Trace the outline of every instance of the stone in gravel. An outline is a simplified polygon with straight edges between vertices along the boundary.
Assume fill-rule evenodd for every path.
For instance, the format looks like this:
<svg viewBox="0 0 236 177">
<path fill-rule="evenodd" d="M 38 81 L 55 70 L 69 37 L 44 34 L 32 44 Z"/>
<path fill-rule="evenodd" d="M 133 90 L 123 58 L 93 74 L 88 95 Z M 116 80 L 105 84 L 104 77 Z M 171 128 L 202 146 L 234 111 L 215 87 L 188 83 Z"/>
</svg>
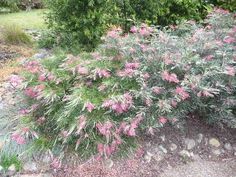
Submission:
<svg viewBox="0 0 236 177">
<path fill-rule="evenodd" d="M 177 150 L 177 145 L 173 143 L 171 143 L 169 148 L 172 152 L 176 150 Z"/>
<path fill-rule="evenodd" d="M 199 133 L 198 136 L 197 142 L 200 143 L 202 142 L 203 138 L 203 134 L 201 133 Z"/>
<path fill-rule="evenodd" d="M 153 156 L 153 154 L 148 151 L 147 151 L 145 155 L 144 156 L 145 162 L 149 163 L 151 160 Z"/>
<path fill-rule="evenodd" d="M 164 147 L 161 145 L 160 144 L 159 149 L 166 154 L 168 153 L 168 150 Z"/>
<path fill-rule="evenodd" d="M 209 144 L 212 146 L 217 148 L 220 147 L 221 144 L 220 144 L 219 140 L 215 138 L 212 138 L 209 140 Z"/>
<path fill-rule="evenodd" d="M 179 155 L 184 158 L 189 157 L 191 157 L 191 153 L 190 155 L 189 151 L 185 150 L 183 150 L 179 152 Z"/>
<path fill-rule="evenodd" d="M 29 172 L 34 172 L 38 171 L 37 166 L 38 165 L 34 162 L 28 162 L 23 165 L 23 170 Z"/>
<path fill-rule="evenodd" d="M 160 139 L 164 142 L 166 138 L 165 135 L 162 135 L 161 137 L 160 135 Z"/>
<path fill-rule="evenodd" d="M 184 141 L 187 148 L 189 150 L 193 149 L 196 145 L 195 140 L 186 138 Z"/>
<path fill-rule="evenodd" d="M 217 156 L 221 155 L 221 150 L 219 149 L 215 149 L 217 150 L 212 150 L 212 153 Z"/>
<path fill-rule="evenodd" d="M 14 164 L 10 165 L 12 166 L 9 166 L 7 174 L 9 175 L 7 176 L 13 176 L 16 172 L 16 168 Z"/>
<path fill-rule="evenodd" d="M 105 162 L 105 166 L 108 168 L 112 168 L 114 164 L 114 163 L 111 159 L 107 159 Z"/>
<path fill-rule="evenodd" d="M 233 148 L 230 143 L 225 143 L 224 145 L 224 149 L 229 150 L 227 151 L 232 151 L 233 149 Z"/>
<path fill-rule="evenodd" d="M 160 151 L 156 151 L 153 157 L 155 160 L 155 161 L 159 162 L 163 160 L 164 158 L 164 153 L 163 152 L 159 150 Z"/>
</svg>

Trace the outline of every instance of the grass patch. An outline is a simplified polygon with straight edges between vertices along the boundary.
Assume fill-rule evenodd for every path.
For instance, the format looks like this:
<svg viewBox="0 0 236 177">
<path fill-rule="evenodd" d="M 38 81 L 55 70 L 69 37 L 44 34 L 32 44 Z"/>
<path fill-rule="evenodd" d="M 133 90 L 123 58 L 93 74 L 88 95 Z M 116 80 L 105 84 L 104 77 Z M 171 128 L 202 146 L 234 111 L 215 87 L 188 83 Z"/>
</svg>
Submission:
<svg viewBox="0 0 236 177">
<path fill-rule="evenodd" d="M 3 30 L 2 37 L 3 35 L 3 39 L 6 43 L 11 44 L 25 44 L 27 45 L 32 43 L 31 37 L 24 32 L 19 26 L 15 25 L 8 25 L 10 26 L 5 26 Z"/>
<path fill-rule="evenodd" d="M 5 170 L 7 170 L 11 165 L 15 165 L 16 170 L 18 171 L 22 169 L 22 163 L 18 158 L 16 155 L 8 156 L 6 155 L 2 155 L 1 159 L 0 164 L 3 168 Z"/>
<path fill-rule="evenodd" d="M 45 29 L 46 27 L 46 25 L 44 19 L 44 13 L 48 10 L 41 9 L 39 10 L 35 10 L 18 12 L 14 13 L 4 14 L 0 14 L 0 27 L 15 25 L 19 26 L 23 29 Z"/>
</svg>

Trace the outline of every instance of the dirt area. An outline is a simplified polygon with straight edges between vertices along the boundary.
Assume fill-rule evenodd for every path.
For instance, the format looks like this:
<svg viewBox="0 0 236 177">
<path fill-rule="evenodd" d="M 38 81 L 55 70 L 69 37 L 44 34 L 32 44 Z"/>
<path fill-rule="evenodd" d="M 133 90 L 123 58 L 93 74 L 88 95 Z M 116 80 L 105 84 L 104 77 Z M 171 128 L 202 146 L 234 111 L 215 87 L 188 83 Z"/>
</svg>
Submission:
<svg viewBox="0 0 236 177">
<path fill-rule="evenodd" d="M 23 58 L 32 56 L 35 52 L 34 50 L 28 47 L 24 46 L 17 46 L 4 44 L 4 43 L 0 41 L 0 82 L 6 79 L 12 74 L 17 73 L 21 70 L 19 63 Z"/>
<path fill-rule="evenodd" d="M 120 177 L 118 176 L 127 177 L 184 177 L 182 176 L 191 177 L 236 177 L 236 149 L 232 150 L 236 147 L 236 129 L 225 129 L 215 126 L 206 125 L 204 122 L 196 118 L 190 118 L 187 122 L 187 128 L 183 130 L 174 129 L 170 126 L 165 127 L 161 132 L 157 132 L 155 136 L 145 137 L 140 142 L 142 149 L 134 155 L 129 156 L 128 158 L 108 160 L 101 162 L 91 160 L 85 163 L 78 165 L 68 164 L 68 160 L 62 169 L 52 174 L 58 177 Z M 216 138 L 220 143 L 219 147 L 213 147 L 209 142 L 212 138 Z M 184 142 L 189 139 L 194 140 L 195 144 L 190 150 Z M 232 149 L 229 149 L 224 145 L 228 143 L 232 145 Z M 170 147 L 174 144 L 176 145 L 176 149 L 174 150 Z M 203 135 L 201 141 L 199 139 L 199 134 Z M 184 156 L 183 154 L 183 150 L 187 152 Z M 215 153 L 218 151 L 219 149 L 219 153 Z"/>
</svg>

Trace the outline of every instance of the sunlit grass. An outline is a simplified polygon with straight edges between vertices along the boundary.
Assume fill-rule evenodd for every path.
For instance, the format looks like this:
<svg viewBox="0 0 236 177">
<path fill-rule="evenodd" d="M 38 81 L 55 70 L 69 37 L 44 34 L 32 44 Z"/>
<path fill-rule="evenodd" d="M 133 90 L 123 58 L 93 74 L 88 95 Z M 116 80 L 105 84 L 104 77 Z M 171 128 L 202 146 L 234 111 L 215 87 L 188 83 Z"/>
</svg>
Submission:
<svg viewBox="0 0 236 177">
<path fill-rule="evenodd" d="M 46 25 L 44 19 L 44 13 L 48 10 L 44 10 L 40 9 L 42 10 L 35 10 L 18 12 L 14 13 L 4 14 L 0 14 L 0 27 L 15 25 L 19 26 L 23 29 L 45 29 L 46 27 Z"/>
</svg>

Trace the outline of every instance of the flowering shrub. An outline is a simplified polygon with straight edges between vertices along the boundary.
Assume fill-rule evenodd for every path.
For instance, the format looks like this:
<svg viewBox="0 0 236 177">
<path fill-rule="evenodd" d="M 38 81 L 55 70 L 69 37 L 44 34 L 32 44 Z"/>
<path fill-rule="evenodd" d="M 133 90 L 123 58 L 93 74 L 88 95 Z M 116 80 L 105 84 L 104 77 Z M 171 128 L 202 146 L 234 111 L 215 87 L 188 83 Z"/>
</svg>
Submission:
<svg viewBox="0 0 236 177">
<path fill-rule="evenodd" d="M 22 139 L 27 135 L 36 138 L 37 142 L 48 142 L 52 147 L 58 146 L 64 149 L 71 147 L 83 153 L 92 152 L 98 152 L 97 158 L 108 157 L 125 145 L 131 146 L 130 140 L 134 139 L 143 129 L 153 135 L 154 130 L 168 124 L 175 124 L 187 118 L 189 113 L 194 113 L 211 122 L 225 124 L 236 127 L 235 109 L 236 101 L 236 55 L 235 51 L 236 37 L 235 17 L 226 11 L 215 9 L 214 13 L 209 14 L 204 27 L 191 22 L 189 26 L 189 33 L 181 36 L 175 36 L 181 28 L 177 26 L 172 30 L 160 31 L 144 24 L 139 27 L 131 27 L 131 33 L 122 36 L 122 29 L 114 29 L 104 37 L 104 43 L 93 53 L 83 53 L 78 56 L 56 57 L 45 60 L 31 60 L 25 63 L 26 72 L 18 81 L 15 75 L 12 81 L 14 86 L 24 81 L 24 92 L 29 100 L 30 108 L 21 111 L 26 120 L 20 131 L 13 134 L 11 138 L 20 144 L 27 143 Z"/>
</svg>

